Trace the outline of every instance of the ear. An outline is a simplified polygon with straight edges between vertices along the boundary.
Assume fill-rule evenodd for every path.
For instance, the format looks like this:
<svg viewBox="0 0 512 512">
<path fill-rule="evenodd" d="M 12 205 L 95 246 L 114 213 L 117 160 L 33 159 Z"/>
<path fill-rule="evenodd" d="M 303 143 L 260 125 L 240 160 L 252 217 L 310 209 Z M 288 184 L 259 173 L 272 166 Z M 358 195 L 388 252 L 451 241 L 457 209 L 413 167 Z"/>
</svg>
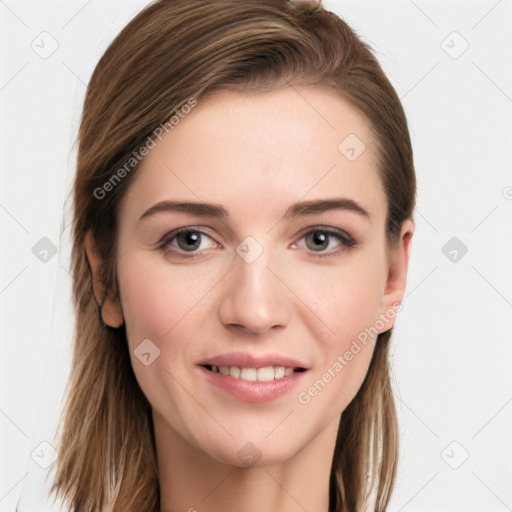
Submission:
<svg viewBox="0 0 512 512">
<path fill-rule="evenodd" d="M 409 218 L 402 223 L 399 241 L 397 245 L 389 250 L 389 266 L 388 275 L 382 301 L 381 309 L 381 313 L 387 320 L 379 333 L 389 330 L 394 324 L 394 320 L 396 313 L 401 307 L 405 292 L 409 260 L 414 230 L 414 224 Z"/>
<path fill-rule="evenodd" d="M 96 301 L 101 307 L 101 314 L 104 323 L 113 328 L 117 328 L 123 325 L 124 321 L 121 305 L 118 299 L 115 298 L 111 290 L 106 290 L 100 278 L 100 268 L 102 263 L 102 259 L 97 253 L 91 232 L 87 231 L 85 238 L 85 251 L 91 269 L 93 282 L 93 290 Z"/>
</svg>

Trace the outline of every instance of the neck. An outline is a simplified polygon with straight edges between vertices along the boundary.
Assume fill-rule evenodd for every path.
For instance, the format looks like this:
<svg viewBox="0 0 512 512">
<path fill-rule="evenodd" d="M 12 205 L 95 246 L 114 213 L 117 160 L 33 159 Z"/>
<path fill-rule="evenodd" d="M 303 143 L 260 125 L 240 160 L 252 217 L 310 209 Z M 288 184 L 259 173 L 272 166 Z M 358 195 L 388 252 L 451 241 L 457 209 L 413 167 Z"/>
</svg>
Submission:
<svg viewBox="0 0 512 512">
<path fill-rule="evenodd" d="M 327 512 L 329 507 L 329 486 L 331 465 L 339 422 L 339 416 L 330 423 L 302 450 L 287 460 L 251 467 L 239 467 L 220 462 L 185 440 L 157 414 L 153 412 L 153 416 L 159 473 L 161 505 L 161 512 L 266 512 Z"/>
</svg>

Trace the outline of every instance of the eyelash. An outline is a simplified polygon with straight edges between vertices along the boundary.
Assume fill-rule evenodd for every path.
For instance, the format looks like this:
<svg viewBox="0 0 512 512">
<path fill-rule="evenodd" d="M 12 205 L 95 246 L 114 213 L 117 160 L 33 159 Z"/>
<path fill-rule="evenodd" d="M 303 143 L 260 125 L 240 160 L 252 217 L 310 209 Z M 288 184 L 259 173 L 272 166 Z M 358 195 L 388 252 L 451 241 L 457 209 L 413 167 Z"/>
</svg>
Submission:
<svg viewBox="0 0 512 512">
<path fill-rule="evenodd" d="M 336 256 L 353 248 L 358 245 L 355 239 L 346 232 L 346 231 L 332 227 L 319 225 L 307 228 L 307 230 L 302 233 L 299 240 L 303 239 L 308 235 L 317 232 L 324 233 L 340 242 L 341 246 L 340 248 L 326 252 L 308 251 L 320 258 L 325 257 Z"/>
<path fill-rule="evenodd" d="M 316 232 L 320 232 L 328 235 L 334 238 L 341 243 L 342 248 L 333 251 L 325 252 L 308 251 L 318 258 L 334 256 L 347 251 L 358 245 L 358 242 L 351 236 L 343 230 L 327 226 L 318 225 L 310 227 L 300 235 L 299 241 L 308 235 Z M 196 258 L 201 256 L 201 251 L 182 252 L 174 250 L 169 250 L 169 244 L 181 233 L 194 232 L 204 235 L 213 240 L 210 235 L 200 228 L 193 226 L 186 226 L 172 231 L 164 236 L 158 243 L 157 248 L 166 253 L 170 252 L 189 259 Z"/>
</svg>

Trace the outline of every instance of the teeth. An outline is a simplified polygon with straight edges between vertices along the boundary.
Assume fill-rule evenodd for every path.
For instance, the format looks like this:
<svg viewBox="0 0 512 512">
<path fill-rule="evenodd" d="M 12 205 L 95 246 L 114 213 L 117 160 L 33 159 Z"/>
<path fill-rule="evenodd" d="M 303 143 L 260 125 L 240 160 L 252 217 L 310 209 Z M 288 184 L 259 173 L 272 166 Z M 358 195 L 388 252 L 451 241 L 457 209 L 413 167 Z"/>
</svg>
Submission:
<svg viewBox="0 0 512 512">
<path fill-rule="evenodd" d="M 257 370 L 254 368 L 242 368 L 240 374 L 240 378 L 250 381 L 256 381 L 258 380 L 257 375 Z"/>
<path fill-rule="evenodd" d="M 267 381 L 274 380 L 274 369 L 271 365 L 267 367 L 263 367 L 258 369 L 257 371 L 257 375 L 258 381 Z"/>
<path fill-rule="evenodd" d="M 276 379 L 280 379 L 284 377 L 291 376 L 294 372 L 293 368 L 287 368 L 280 366 L 269 366 L 256 369 L 257 368 L 242 368 L 234 366 L 229 367 L 227 366 L 210 366 L 211 370 L 216 373 L 219 373 L 225 376 L 229 376 L 253 382 L 256 381 L 264 382 Z"/>
<path fill-rule="evenodd" d="M 236 367 L 237 366 L 232 366 L 229 371 L 229 375 L 236 378 L 240 377 L 241 372 L 240 368 Z"/>
</svg>

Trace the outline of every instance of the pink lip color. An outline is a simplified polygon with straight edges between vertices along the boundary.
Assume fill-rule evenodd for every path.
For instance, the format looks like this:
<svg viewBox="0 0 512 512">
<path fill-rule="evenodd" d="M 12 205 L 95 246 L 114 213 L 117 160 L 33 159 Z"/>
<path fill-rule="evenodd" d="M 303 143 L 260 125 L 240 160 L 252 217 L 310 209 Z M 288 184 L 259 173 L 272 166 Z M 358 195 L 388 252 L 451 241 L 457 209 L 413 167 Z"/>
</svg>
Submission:
<svg viewBox="0 0 512 512">
<path fill-rule="evenodd" d="M 295 387 L 306 372 L 299 372 L 283 378 L 265 382 L 254 381 L 247 381 L 240 378 L 226 376 L 211 371 L 202 366 L 198 367 L 208 383 L 226 392 L 239 400 L 247 402 L 268 402 L 274 400 L 290 391 L 294 387 Z"/>
<path fill-rule="evenodd" d="M 249 368 L 259 368 L 269 366 L 281 366 L 291 368 L 300 368 L 309 369 L 306 365 L 294 359 L 274 353 L 264 354 L 252 354 L 244 352 L 233 352 L 216 356 L 203 361 L 197 364 L 202 366 L 206 365 L 221 366 L 235 366 Z"/>
</svg>

